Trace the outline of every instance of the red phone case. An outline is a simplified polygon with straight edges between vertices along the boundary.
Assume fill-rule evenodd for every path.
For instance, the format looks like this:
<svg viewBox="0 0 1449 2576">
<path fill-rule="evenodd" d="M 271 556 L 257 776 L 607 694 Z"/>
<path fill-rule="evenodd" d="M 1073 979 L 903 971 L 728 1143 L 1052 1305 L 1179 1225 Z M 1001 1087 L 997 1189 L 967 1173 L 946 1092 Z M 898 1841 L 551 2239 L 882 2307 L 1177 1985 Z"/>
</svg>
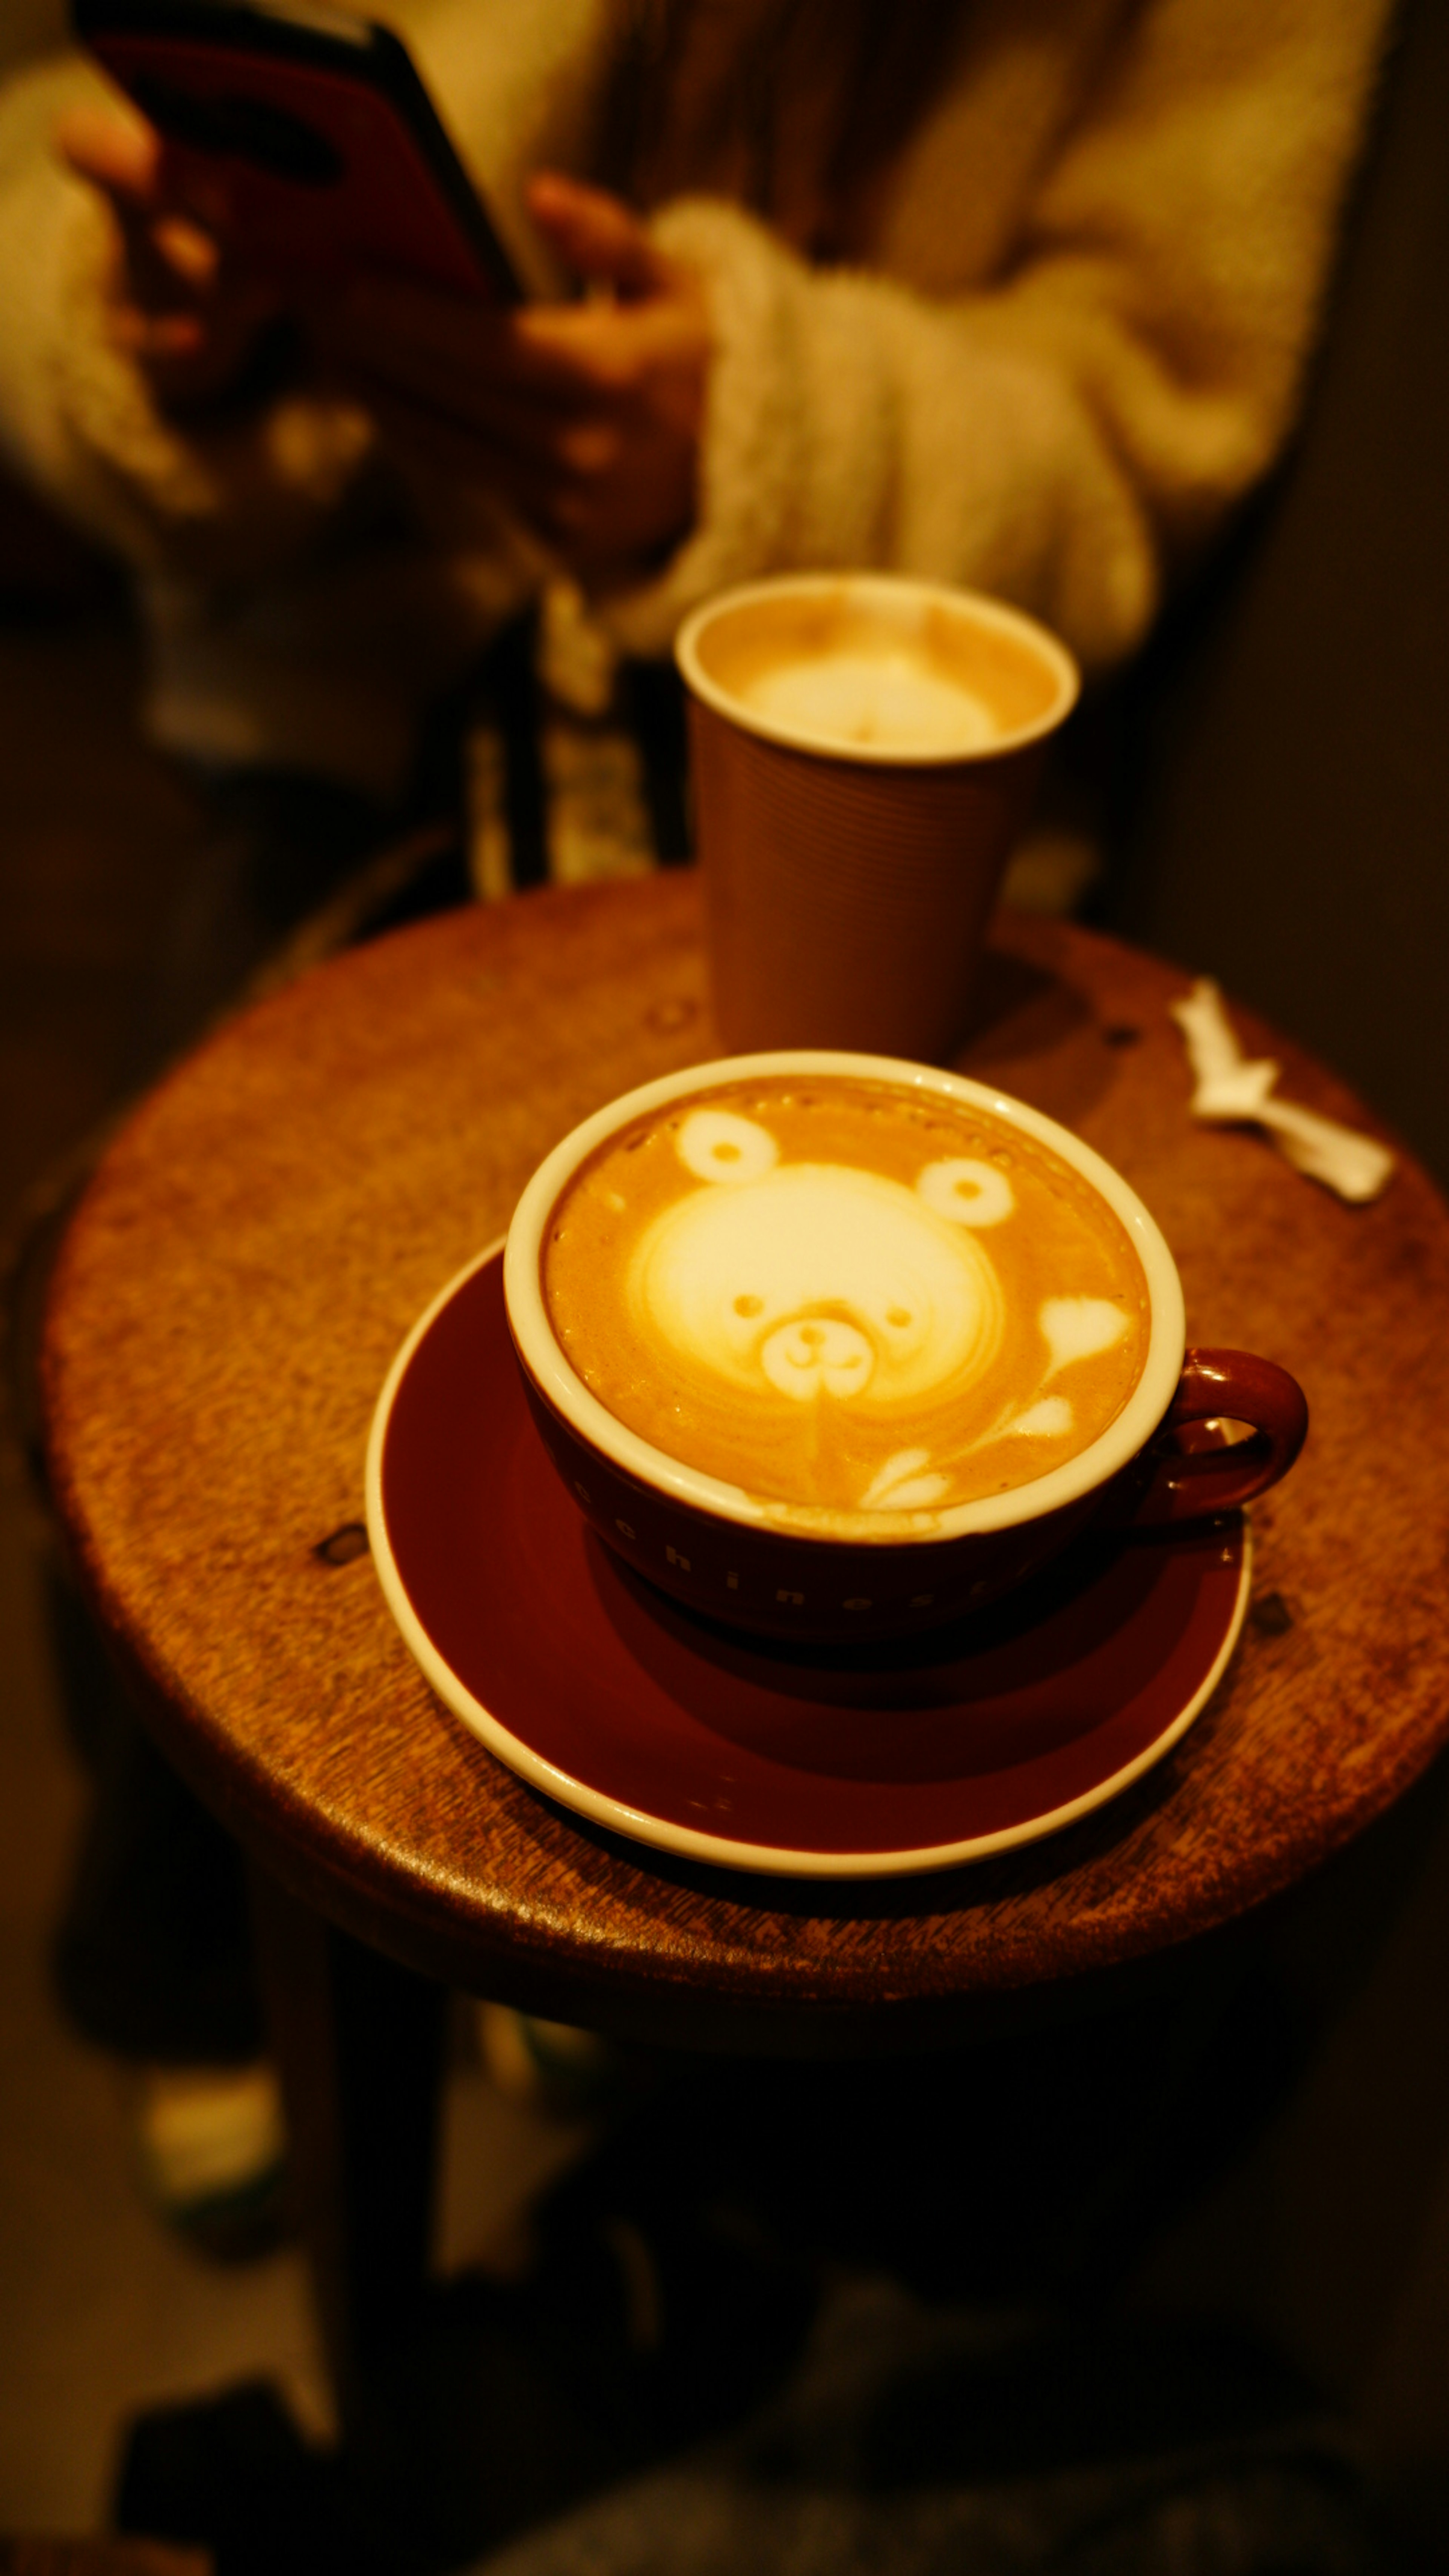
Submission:
<svg viewBox="0 0 1449 2576">
<path fill-rule="evenodd" d="M 403 48 L 386 30 L 339 18 L 334 33 L 317 19 L 194 0 L 76 0 L 76 32 L 160 132 L 182 192 L 201 214 L 246 242 L 249 254 L 284 278 L 304 274 L 310 285 L 333 283 L 369 266 L 411 273 L 459 291 L 512 302 L 519 292 L 508 261 Z"/>
</svg>

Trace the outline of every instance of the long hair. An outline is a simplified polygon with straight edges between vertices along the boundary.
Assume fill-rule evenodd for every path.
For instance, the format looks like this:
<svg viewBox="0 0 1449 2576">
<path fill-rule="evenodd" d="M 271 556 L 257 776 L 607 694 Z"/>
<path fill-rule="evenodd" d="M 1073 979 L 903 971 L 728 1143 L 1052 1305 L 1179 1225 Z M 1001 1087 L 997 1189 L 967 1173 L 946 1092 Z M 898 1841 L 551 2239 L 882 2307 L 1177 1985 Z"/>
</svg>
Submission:
<svg viewBox="0 0 1449 2576">
<path fill-rule="evenodd" d="M 604 125 L 611 142 L 607 179 L 645 209 L 683 192 L 723 195 L 764 217 L 813 260 L 827 262 L 855 255 L 873 193 L 942 77 L 968 0 L 765 0 L 632 0 Z"/>
</svg>

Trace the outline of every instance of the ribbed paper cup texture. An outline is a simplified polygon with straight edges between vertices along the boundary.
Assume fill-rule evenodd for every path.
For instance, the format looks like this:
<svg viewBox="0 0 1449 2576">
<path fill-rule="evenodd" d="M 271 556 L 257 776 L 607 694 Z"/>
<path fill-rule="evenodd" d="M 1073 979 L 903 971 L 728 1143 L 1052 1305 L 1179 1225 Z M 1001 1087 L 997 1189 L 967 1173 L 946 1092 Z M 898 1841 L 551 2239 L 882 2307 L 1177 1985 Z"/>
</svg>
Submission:
<svg viewBox="0 0 1449 2576">
<path fill-rule="evenodd" d="M 880 576 L 790 577 L 722 597 L 689 622 L 678 655 L 688 685 L 695 842 L 704 877 L 708 952 L 717 1027 L 731 1053 L 778 1047 L 842 1048 L 920 1060 L 949 1061 L 966 1031 L 989 922 L 1010 850 L 1027 813 L 1048 739 L 1075 700 L 1075 670 L 1055 638 L 995 603 Z M 958 756 L 863 754 L 780 738 L 780 729 L 733 705 L 709 657 L 723 621 L 800 616 L 802 605 L 864 604 L 872 618 L 939 616 L 982 623 L 986 661 L 1012 655 L 1018 669 L 1037 652 L 1036 707 L 1017 739 Z"/>
<path fill-rule="evenodd" d="M 1028 805 L 1043 753 L 1037 745 L 965 769 L 868 769 L 767 743 L 692 700 L 690 726 L 696 841 L 704 873 L 708 948 L 716 1027 L 731 1053 L 782 1046 L 842 1048 L 929 1061 L 949 1057 L 967 1022 L 989 921 L 1013 840 Z"/>
</svg>

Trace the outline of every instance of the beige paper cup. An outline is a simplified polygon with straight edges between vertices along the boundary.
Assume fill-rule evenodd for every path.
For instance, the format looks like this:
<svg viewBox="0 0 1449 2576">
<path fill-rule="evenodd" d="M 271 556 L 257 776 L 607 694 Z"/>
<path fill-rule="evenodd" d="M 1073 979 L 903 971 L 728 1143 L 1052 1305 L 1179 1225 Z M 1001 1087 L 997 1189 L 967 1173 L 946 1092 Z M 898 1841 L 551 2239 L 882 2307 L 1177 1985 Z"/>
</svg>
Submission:
<svg viewBox="0 0 1449 2576">
<path fill-rule="evenodd" d="M 857 1049 L 925 1061 L 948 1059 L 966 1028 L 979 960 L 1006 859 L 1031 799 L 1047 741 L 1076 703 L 1079 675 L 1068 651 L 1039 623 L 985 596 L 887 575 L 788 575 L 723 593 L 696 610 L 680 629 L 675 654 L 689 693 L 692 784 L 716 1022 L 730 1050 L 797 1046 Z"/>
</svg>

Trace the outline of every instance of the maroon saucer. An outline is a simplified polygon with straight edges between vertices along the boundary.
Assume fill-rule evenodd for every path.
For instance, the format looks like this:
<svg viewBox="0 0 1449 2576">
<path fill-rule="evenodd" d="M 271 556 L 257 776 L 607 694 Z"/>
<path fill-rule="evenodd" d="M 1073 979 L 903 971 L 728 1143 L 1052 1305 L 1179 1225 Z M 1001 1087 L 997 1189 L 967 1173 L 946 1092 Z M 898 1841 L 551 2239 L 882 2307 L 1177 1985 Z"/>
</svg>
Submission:
<svg viewBox="0 0 1449 2576">
<path fill-rule="evenodd" d="M 835 1651 L 759 1644 L 679 1610 L 621 1564 L 590 1534 L 543 1449 L 528 1413 L 505 1320 L 500 1251 L 495 1245 L 442 1292 L 402 1348 L 378 1403 L 368 1461 L 368 1513 L 375 1560 L 401 1633 L 439 1695 L 509 1767 L 575 1811 L 650 1844 L 736 1868 L 840 1876 L 930 1870 L 1042 1836 L 1113 1796 L 1165 1753 L 1198 1715 L 1225 1668 L 1247 1603 L 1250 1545 L 1242 1519 L 1115 1544 L 1084 1541 L 995 1609 L 911 1643 Z"/>
</svg>

